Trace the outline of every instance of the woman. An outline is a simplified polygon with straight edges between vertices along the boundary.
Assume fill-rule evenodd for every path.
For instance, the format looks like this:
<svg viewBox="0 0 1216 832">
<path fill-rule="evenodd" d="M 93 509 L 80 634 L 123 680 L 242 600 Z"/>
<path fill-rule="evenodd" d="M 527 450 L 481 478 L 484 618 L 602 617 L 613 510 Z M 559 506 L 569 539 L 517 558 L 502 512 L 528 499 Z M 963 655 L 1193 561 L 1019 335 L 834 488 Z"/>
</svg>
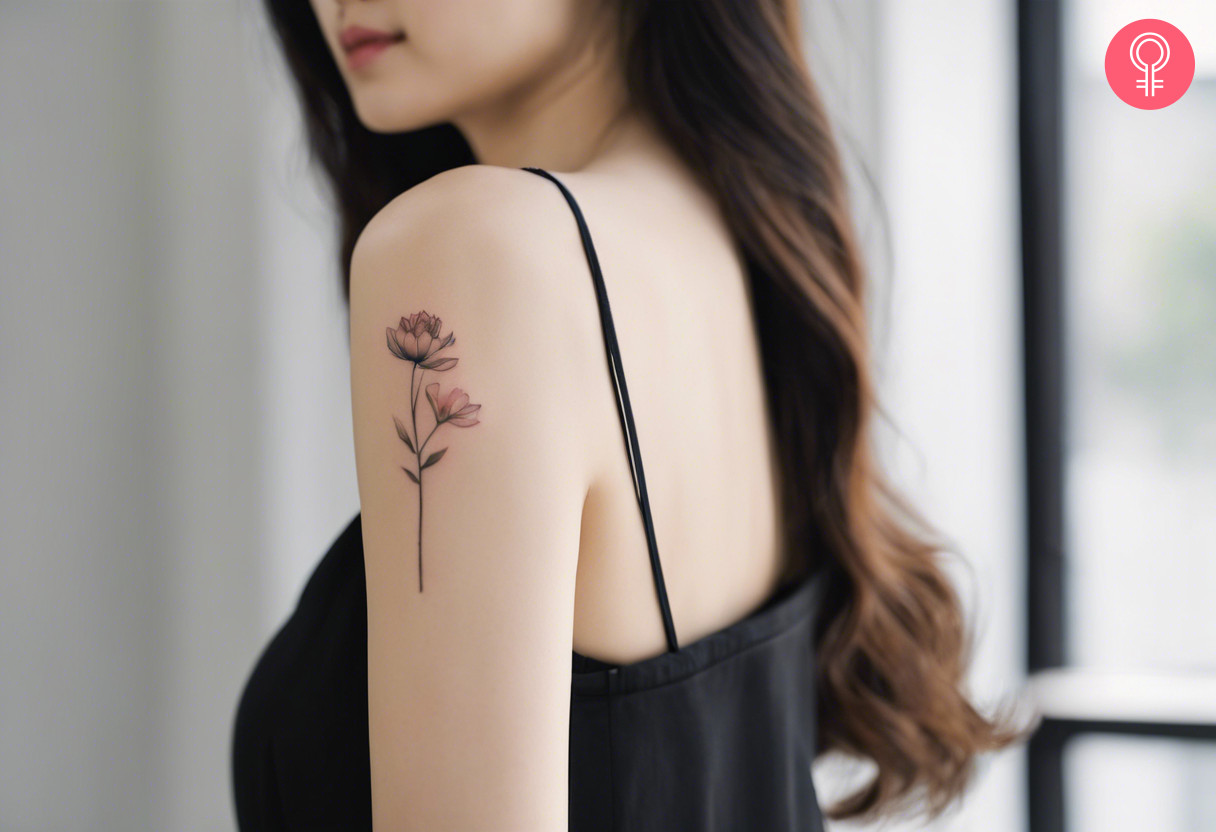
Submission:
<svg viewBox="0 0 1216 832">
<path fill-rule="evenodd" d="M 308 828 L 466 830 L 821 830 L 809 763 L 833 747 L 874 761 L 876 777 L 828 812 L 838 818 L 893 812 L 909 800 L 936 815 L 967 786 L 976 754 L 1008 745 L 1020 736 L 976 713 L 960 690 L 968 645 L 959 602 L 937 561 L 942 546 L 882 479 L 869 444 L 875 400 L 865 327 L 863 264 L 852 232 L 837 149 L 799 51 L 794 4 L 783 0 L 448 0 L 266 0 L 306 114 L 311 148 L 331 184 L 341 222 L 341 271 L 349 305 L 355 444 L 361 511 L 334 543 L 251 675 L 237 715 L 234 742 L 235 797 L 241 829 Z"/>
</svg>

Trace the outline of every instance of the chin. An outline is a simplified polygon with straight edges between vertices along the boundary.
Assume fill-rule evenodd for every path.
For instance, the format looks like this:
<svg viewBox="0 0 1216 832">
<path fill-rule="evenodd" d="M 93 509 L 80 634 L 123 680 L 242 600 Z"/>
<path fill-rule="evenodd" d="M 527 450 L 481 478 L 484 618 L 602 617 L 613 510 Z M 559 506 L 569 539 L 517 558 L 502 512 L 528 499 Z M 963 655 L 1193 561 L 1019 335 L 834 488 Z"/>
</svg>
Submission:
<svg viewBox="0 0 1216 832">
<path fill-rule="evenodd" d="M 352 102 L 357 116 L 362 124 L 370 131 L 383 134 L 399 133 L 419 129 L 450 119 L 450 112 L 445 108 L 416 100 L 398 90 L 395 95 L 387 91 L 366 92 L 353 98 Z"/>
</svg>

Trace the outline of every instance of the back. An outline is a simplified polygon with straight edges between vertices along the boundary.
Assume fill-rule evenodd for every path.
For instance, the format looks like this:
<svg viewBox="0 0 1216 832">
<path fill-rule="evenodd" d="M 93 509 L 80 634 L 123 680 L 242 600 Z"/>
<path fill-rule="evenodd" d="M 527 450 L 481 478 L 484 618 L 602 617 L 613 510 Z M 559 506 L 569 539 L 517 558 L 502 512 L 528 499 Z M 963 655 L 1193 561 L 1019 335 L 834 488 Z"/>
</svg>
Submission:
<svg viewBox="0 0 1216 832">
<path fill-rule="evenodd" d="M 784 566 L 776 473 L 758 350 L 743 267 L 716 206 L 689 183 L 664 175 L 630 187 L 615 176 L 564 172 L 558 176 L 581 206 L 609 298 L 645 472 L 658 552 L 680 643 L 689 643 L 745 617 L 773 595 Z M 609 373 L 604 370 L 604 347 L 594 294 L 581 284 L 570 287 L 586 298 L 573 305 L 586 310 L 586 392 L 597 449 L 596 472 L 584 509 L 576 588 L 574 650 L 619 664 L 655 655 L 664 649 L 664 633 L 655 597 L 646 540 Z M 573 217 L 569 229 L 554 229 L 579 244 Z"/>
<path fill-rule="evenodd" d="M 613 664 L 573 652 L 569 744 L 569 828 L 589 832 L 656 831 L 681 832 L 752 829 L 792 832 L 822 832 L 823 820 L 810 769 L 817 752 L 817 709 L 814 634 L 825 573 L 819 572 L 782 585 L 738 620 L 680 642 L 676 633 L 659 553 L 643 463 L 619 341 L 599 260 L 580 206 L 563 182 L 541 168 L 524 168 L 557 184 L 573 211 L 592 276 L 609 369 L 637 505 L 641 512 L 650 566 L 668 650 L 637 661 Z"/>
</svg>

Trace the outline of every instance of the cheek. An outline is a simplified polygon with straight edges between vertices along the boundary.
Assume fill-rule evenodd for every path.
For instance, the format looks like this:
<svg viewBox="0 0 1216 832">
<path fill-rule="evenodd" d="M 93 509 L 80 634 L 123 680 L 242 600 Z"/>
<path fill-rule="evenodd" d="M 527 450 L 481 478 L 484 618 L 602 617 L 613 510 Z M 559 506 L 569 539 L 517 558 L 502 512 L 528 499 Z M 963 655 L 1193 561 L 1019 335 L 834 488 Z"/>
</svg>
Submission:
<svg viewBox="0 0 1216 832">
<path fill-rule="evenodd" d="M 525 80 L 554 60 L 571 41 L 574 29 L 574 4 L 572 0 L 423 0 L 410 5 L 404 14 L 407 37 L 414 32 L 417 36 L 410 47 L 422 67 L 436 84 L 457 96 L 479 96 L 501 90 Z"/>
</svg>

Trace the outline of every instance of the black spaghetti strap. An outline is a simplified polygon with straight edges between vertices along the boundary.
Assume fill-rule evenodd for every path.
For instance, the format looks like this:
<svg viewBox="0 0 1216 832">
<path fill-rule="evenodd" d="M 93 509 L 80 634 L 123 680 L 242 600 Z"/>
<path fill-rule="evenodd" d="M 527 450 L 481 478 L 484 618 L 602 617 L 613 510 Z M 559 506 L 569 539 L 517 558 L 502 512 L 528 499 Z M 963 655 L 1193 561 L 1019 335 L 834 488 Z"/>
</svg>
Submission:
<svg viewBox="0 0 1216 832">
<path fill-rule="evenodd" d="M 611 376 L 617 395 L 618 410 L 626 440 L 626 450 L 634 480 L 635 492 L 641 509 L 654 580 L 667 641 L 670 652 L 677 652 L 679 648 L 663 578 L 646 487 L 641 457 L 620 354 L 605 286 L 593 243 L 583 215 L 573 195 L 559 179 L 544 169 L 535 167 L 523 167 L 522 169 L 547 178 L 558 186 L 573 211 L 594 282 Z"/>
</svg>

